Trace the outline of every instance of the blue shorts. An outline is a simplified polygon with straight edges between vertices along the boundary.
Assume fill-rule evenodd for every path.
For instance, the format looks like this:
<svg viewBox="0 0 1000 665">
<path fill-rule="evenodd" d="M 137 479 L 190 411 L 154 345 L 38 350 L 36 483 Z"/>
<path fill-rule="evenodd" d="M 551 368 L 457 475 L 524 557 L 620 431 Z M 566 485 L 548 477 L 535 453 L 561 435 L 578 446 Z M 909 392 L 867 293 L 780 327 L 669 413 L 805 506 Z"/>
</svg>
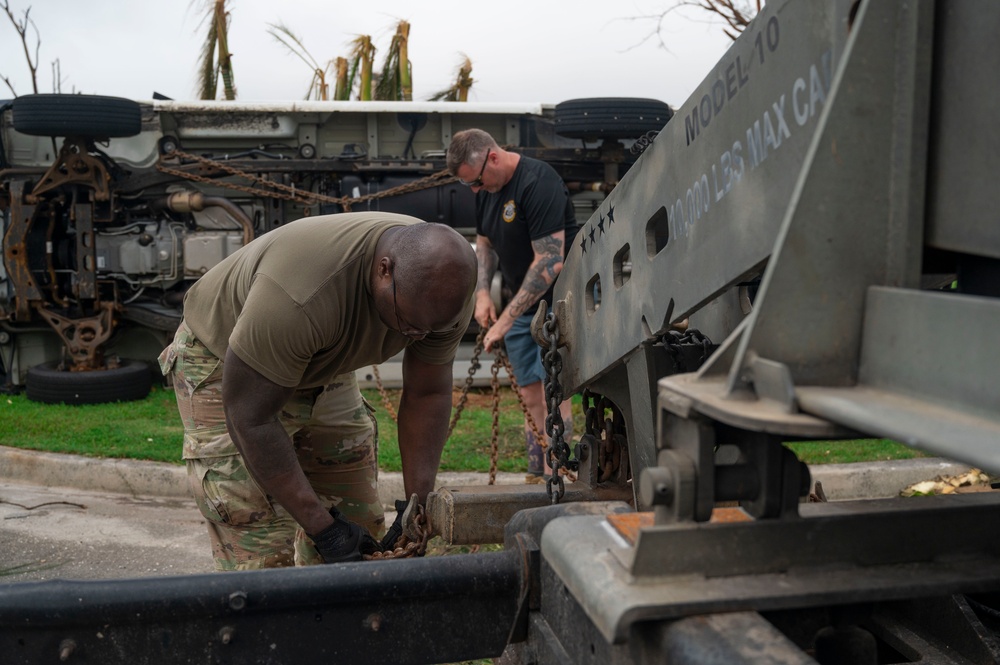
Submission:
<svg viewBox="0 0 1000 665">
<path fill-rule="evenodd" d="M 542 363 L 541 349 L 532 338 L 530 331 L 530 326 L 534 313 L 522 315 L 516 319 L 512 327 L 504 336 L 504 345 L 513 370 L 515 378 L 519 386 L 526 386 L 538 381 L 542 381 L 545 375 Z"/>
</svg>

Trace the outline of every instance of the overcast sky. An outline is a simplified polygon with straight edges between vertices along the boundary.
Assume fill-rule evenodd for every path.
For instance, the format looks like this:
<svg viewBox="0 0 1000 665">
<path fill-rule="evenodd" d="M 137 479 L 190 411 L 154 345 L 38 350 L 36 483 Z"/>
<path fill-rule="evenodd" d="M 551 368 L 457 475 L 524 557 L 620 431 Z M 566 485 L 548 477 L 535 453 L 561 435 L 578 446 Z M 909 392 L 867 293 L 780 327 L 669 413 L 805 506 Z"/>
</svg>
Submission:
<svg viewBox="0 0 1000 665">
<path fill-rule="evenodd" d="M 267 33 L 268 23 L 283 23 L 297 34 L 320 63 L 348 54 L 350 40 L 357 34 L 371 34 L 377 48 L 377 68 L 399 19 L 410 21 L 410 57 L 413 64 L 414 99 L 424 99 L 450 84 L 464 53 L 473 60 L 473 101 L 556 103 L 570 98 L 609 96 L 651 97 L 679 107 L 731 43 L 707 13 L 690 7 L 670 13 L 660 33 L 670 49 L 660 48 L 657 39 L 642 40 L 657 28 L 654 20 L 632 18 L 657 14 L 675 0 L 573 0 L 507 0 L 503 3 L 471 0 L 363 0 L 357 3 L 329 0 L 231 0 L 230 46 L 240 101 L 303 99 L 312 71 Z M 176 99 L 196 98 L 196 64 L 206 25 L 202 21 L 207 0 L 8 0 L 18 19 L 28 6 L 41 38 L 38 71 L 39 92 L 54 92 L 52 62 L 59 58 L 63 91 L 150 99 L 153 90 Z M 18 94 L 31 93 L 31 82 L 17 35 L 5 17 L 0 14 L 0 75 L 9 78 Z M 8 87 L 0 81 L 0 99 L 11 97 Z"/>
</svg>

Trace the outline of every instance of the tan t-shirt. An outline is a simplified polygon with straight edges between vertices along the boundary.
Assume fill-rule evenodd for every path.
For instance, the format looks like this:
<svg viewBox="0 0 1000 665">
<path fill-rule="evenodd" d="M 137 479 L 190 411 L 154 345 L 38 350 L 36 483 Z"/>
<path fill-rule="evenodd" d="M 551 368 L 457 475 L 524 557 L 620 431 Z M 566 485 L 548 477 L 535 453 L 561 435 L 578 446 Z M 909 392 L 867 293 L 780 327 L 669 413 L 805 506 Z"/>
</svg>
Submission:
<svg viewBox="0 0 1000 665">
<path fill-rule="evenodd" d="M 184 318 L 194 334 L 217 356 L 224 359 L 227 348 L 265 377 L 282 386 L 305 388 L 327 385 L 336 375 L 390 359 L 408 345 L 420 360 L 436 365 L 451 362 L 473 311 L 472 298 L 454 330 L 432 334 L 416 342 L 387 327 L 378 316 L 371 293 L 369 279 L 378 239 L 387 228 L 424 222 L 412 217 L 391 213 L 361 212 L 303 218 L 263 235 L 212 268 L 189 289 L 184 302 Z"/>
</svg>

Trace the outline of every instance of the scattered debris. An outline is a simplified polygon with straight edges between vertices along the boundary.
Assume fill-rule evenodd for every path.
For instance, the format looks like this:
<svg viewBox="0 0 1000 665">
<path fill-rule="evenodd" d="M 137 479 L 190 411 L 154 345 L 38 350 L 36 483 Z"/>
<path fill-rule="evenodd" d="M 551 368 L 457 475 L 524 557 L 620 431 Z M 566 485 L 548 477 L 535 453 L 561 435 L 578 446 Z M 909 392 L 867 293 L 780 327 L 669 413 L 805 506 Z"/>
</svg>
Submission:
<svg viewBox="0 0 1000 665">
<path fill-rule="evenodd" d="M 991 489 L 991 480 L 989 475 L 978 469 L 971 469 L 966 473 L 954 476 L 939 476 L 932 480 L 918 482 L 902 490 L 900 495 L 904 497 L 917 496 L 927 496 L 949 494 L 961 492 L 965 487 L 964 491 L 983 491 Z"/>
</svg>

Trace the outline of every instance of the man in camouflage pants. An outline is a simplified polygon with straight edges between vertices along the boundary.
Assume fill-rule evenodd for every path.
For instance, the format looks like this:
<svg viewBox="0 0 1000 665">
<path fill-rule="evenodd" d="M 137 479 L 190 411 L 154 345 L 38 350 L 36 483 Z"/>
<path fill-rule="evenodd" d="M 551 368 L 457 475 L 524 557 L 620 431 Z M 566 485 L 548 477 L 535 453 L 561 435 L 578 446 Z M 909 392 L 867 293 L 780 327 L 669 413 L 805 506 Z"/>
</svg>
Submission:
<svg viewBox="0 0 1000 665">
<path fill-rule="evenodd" d="M 214 267 L 190 289 L 185 299 L 185 317 L 172 342 L 159 357 L 162 371 L 172 376 L 185 432 L 183 452 L 191 490 L 207 523 L 217 569 L 236 570 L 354 560 L 394 543 L 374 541 L 382 533 L 384 518 L 377 491 L 377 434 L 371 410 L 360 394 L 353 370 L 381 362 L 404 350 L 404 390 L 399 409 L 399 440 L 406 496 L 414 492 L 422 503 L 433 486 L 451 409 L 452 360 L 471 316 L 477 264 L 469 244 L 452 229 L 389 213 L 350 213 L 302 219 L 266 234 Z"/>
</svg>

